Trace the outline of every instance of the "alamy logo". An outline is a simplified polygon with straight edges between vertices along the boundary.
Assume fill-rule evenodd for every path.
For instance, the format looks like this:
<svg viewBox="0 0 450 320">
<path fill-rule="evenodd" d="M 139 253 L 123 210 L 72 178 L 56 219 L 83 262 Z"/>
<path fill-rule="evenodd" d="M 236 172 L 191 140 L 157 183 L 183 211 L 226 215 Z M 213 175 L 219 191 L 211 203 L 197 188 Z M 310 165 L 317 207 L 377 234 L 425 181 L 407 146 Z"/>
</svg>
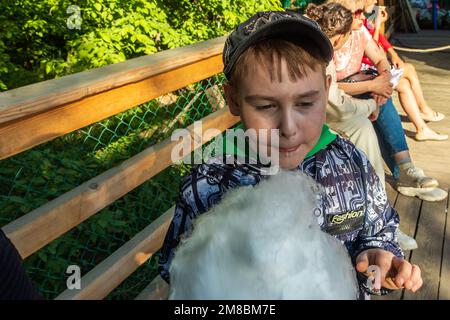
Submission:
<svg viewBox="0 0 450 320">
<path fill-rule="evenodd" d="M 65 11 L 69 14 L 73 14 L 67 19 L 66 25 L 67 24 L 68 29 L 72 30 L 75 29 L 80 30 L 82 21 L 80 8 L 76 5 L 70 5 L 67 9 L 67 11 Z"/>
<path fill-rule="evenodd" d="M 241 130 L 243 129 L 227 129 L 223 137 L 221 130 L 214 128 L 210 128 L 203 132 L 201 121 L 195 121 L 193 132 L 186 129 L 176 129 L 171 136 L 171 141 L 179 141 L 179 143 L 172 148 L 171 157 L 172 162 L 176 162 L 181 161 L 186 164 L 201 164 L 206 162 L 212 158 L 223 161 L 227 164 L 234 164 L 234 158 L 225 155 L 234 155 L 241 164 L 260 164 L 270 168 L 261 172 L 267 175 L 277 174 L 279 167 L 279 129 L 261 129 L 257 131 L 253 129 Z M 208 141 L 215 136 L 215 141 L 202 150 L 203 141 Z M 193 151 L 193 160 L 191 155 Z"/>
<path fill-rule="evenodd" d="M 68 289 L 71 290 L 75 290 L 73 289 L 80 290 L 81 288 L 81 271 L 79 266 L 75 265 L 69 265 L 67 268 L 66 273 L 71 275 L 67 278 L 66 284 Z"/>
</svg>

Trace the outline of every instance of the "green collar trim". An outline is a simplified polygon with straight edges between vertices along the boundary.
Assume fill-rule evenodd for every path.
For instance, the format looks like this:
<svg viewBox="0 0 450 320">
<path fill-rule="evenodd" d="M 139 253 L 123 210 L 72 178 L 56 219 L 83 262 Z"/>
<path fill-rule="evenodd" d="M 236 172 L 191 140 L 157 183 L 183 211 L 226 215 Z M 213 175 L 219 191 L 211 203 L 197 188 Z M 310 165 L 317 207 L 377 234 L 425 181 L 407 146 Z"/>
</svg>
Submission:
<svg viewBox="0 0 450 320">
<path fill-rule="evenodd" d="M 337 135 L 331 132 L 329 128 L 326 124 L 323 124 L 321 135 L 315 146 L 309 151 L 305 157 L 305 159 L 314 155 L 319 151 L 325 148 L 336 139 Z"/>
<path fill-rule="evenodd" d="M 327 124 L 323 124 L 322 131 L 318 141 L 313 148 L 309 151 L 305 157 L 305 159 L 310 157 L 314 155 L 321 150 L 325 148 L 336 139 L 337 135 L 331 132 Z M 239 157 L 246 158 L 249 156 L 249 152 L 238 147 L 237 143 L 229 139 L 224 139 L 223 150 L 224 154 L 229 150 L 233 150 L 233 154 Z M 241 123 L 233 129 L 235 130 L 239 129 L 244 130 L 244 127 L 242 123 Z M 234 146 L 231 149 L 230 146 Z"/>
</svg>

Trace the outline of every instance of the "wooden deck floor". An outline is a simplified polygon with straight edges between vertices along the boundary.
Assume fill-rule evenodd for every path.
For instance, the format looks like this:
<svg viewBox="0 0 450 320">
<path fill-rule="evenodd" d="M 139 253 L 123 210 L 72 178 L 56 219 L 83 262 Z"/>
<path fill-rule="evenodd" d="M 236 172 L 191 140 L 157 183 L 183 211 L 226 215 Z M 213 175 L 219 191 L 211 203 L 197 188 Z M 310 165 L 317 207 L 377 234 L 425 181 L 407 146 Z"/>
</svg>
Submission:
<svg viewBox="0 0 450 320">
<path fill-rule="evenodd" d="M 448 199 L 438 202 L 425 202 L 415 198 L 406 197 L 397 193 L 388 184 L 387 191 L 392 203 L 398 211 L 401 219 L 401 229 L 408 234 L 413 235 L 418 243 L 419 248 L 411 252 L 406 253 L 407 259 L 421 267 L 424 284 L 421 290 L 415 294 L 399 291 L 378 299 L 450 299 L 450 228 L 449 203 Z M 450 49 L 444 52 L 430 53 L 412 53 L 398 52 L 406 61 L 413 64 L 418 72 L 426 100 L 433 109 L 443 113 L 447 116 L 443 121 L 436 123 L 430 123 L 429 126 L 439 132 L 450 135 Z M 448 191 L 450 187 L 450 141 L 440 142 L 418 142 L 413 139 L 415 128 L 403 115 L 402 119 L 410 149 L 415 163 L 424 170 L 427 175 L 437 178 L 442 188 Z M 441 46 L 450 44 L 450 31 L 438 31 L 424 30 L 417 34 L 409 34 L 395 33 L 391 39 L 395 45 L 406 47 L 425 48 Z M 396 97 L 394 102 L 400 114 L 405 115 Z"/>
</svg>

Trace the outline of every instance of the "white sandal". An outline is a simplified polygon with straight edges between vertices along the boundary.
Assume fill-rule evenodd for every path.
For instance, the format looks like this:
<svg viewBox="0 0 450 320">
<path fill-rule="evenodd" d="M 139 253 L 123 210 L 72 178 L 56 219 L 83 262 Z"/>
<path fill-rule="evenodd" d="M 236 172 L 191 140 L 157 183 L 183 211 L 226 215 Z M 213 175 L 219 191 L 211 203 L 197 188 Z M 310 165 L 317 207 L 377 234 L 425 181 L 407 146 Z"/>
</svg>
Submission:
<svg viewBox="0 0 450 320">
<path fill-rule="evenodd" d="M 436 132 L 435 133 L 430 135 L 417 133 L 414 138 L 418 141 L 443 141 L 448 140 L 448 135 L 444 134 L 440 134 Z"/>
<path fill-rule="evenodd" d="M 432 117 L 428 117 L 424 115 L 421 113 L 420 115 L 423 120 L 429 122 L 437 122 L 443 120 L 445 117 L 446 116 L 442 113 L 435 111 L 434 112 Z"/>
</svg>

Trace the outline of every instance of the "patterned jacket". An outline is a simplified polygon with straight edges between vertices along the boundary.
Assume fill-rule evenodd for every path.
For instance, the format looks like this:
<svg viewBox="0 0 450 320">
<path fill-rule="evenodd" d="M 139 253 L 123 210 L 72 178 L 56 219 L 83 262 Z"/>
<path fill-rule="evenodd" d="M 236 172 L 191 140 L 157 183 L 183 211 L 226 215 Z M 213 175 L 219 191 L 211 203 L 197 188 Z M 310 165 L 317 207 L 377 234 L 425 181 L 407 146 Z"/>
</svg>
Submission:
<svg viewBox="0 0 450 320">
<path fill-rule="evenodd" d="M 319 205 L 314 212 L 322 229 L 340 240 L 346 246 L 354 264 L 358 253 L 370 248 L 381 248 L 403 258 L 403 253 L 396 240 L 395 232 L 399 224 L 399 216 L 389 203 L 385 191 L 372 167 L 364 154 L 360 151 L 349 141 L 338 136 L 335 140 L 313 155 L 307 158 L 299 165 L 298 169 L 322 185 L 325 191 L 318 201 Z M 189 233 L 192 229 L 192 222 L 198 215 L 208 211 L 213 205 L 218 203 L 227 190 L 241 186 L 257 184 L 262 179 L 270 179 L 270 176 L 261 174 L 261 168 L 256 165 L 241 164 L 235 161 L 234 164 L 225 164 L 221 161 L 213 161 L 194 167 L 191 173 L 183 180 L 173 219 L 168 230 L 161 250 L 159 254 L 159 272 L 163 279 L 170 282 L 169 269 L 173 256 L 174 250 L 180 242 L 180 237 Z M 367 277 L 358 274 L 358 278 L 360 285 L 360 298 L 367 298 L 367 293 L 375 294 L 366 287 Z M 390 291 L 382 290 L 382 295 Z"/>
</svg>

